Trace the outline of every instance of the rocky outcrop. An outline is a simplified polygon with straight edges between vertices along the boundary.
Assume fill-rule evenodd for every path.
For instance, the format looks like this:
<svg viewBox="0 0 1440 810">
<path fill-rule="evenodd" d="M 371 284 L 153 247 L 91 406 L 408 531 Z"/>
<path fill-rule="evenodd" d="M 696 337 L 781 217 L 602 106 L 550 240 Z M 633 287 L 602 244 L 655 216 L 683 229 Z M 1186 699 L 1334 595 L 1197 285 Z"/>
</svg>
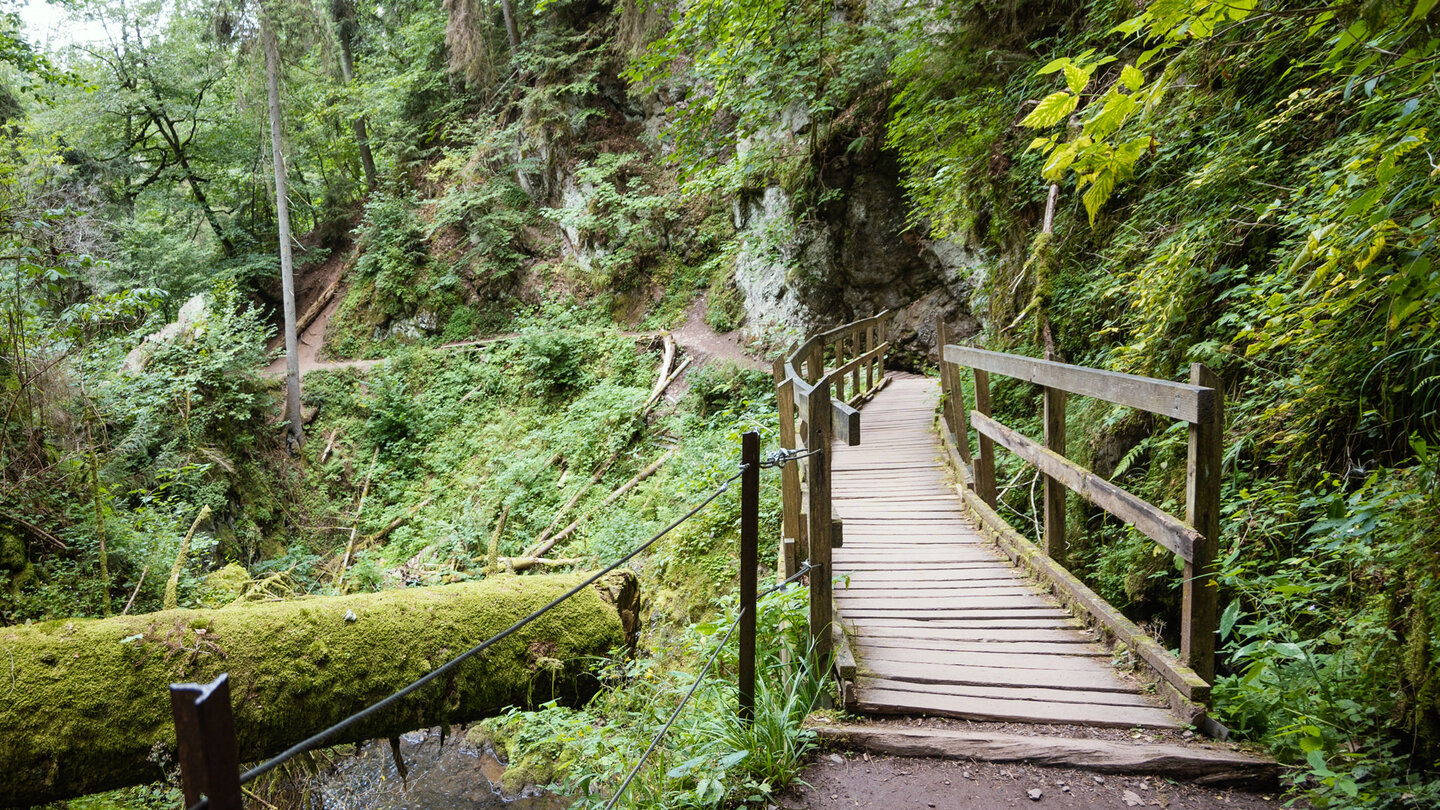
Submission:
<svg viewBox="0 0 1440 810">
<path fill-rule="evenodd" d="M 969 305 L 984 258 L 957 242 L 929 238 L 926 228 L 910 223 L 895 156 L 881 149 L 856 157 L 842 156 L 821 174 L 827 200 L 803 212 L 786 190 L 775 185 L 745 193 L 734 201 L 732 214 L 743 243 L 736 262 L 736 276 L 752 326 L 804 332 L 889 310 L 897 311 L 894 335 L 902 350 L 934 357 L 934 322 L 941 315 L 959 338 L 977 333 L 980 327 Z"/>
</svg>

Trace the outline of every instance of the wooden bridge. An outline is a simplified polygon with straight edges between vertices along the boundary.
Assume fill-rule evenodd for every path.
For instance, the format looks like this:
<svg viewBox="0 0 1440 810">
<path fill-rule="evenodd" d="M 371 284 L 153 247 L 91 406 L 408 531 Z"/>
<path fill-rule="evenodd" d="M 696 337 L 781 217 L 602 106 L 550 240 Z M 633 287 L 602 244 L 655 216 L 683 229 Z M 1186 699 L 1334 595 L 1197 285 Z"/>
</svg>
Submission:
<svg viewBox="0 0 1440 810">
<path fill-rule="evenodd" d="M 809 562 L 811 639 L 823 655 L 833 654 L 846 708 L 859 713 L 943 715 L 978 720 L 1158 728 L 1214 725 L 1205 718 L 1214 670 L 1215 592 L 1211 569 L 1219 512 L 1221 393 L 1212 374 L 1196 364 L 1188 384 L 1152 379 L 952 345 L 937 324 L 943 359 L 939 380 L 885 370 L 889 316 L 883 313 L 815 336 L 775 363 L 782 444 L 804 460 L 784 468 L 781 573 L 787 578 Z M 1066 491 L 1074 491 L 1184 560 L 1180 656 L 1172 654 L 1080 582 L 1065 567 Z M 1186 421 L 1190 433 L 1186 520 L 1182 521 L 1064 458 L 1066 395 L 1088 396 Z M 1022 536 L 996 513 L 995 445 L 1038 468 L 1045 483 L 1040 545 Z M 989 405 L 992 372 L 1039 385 L 1046 436 L 1038 443 L 992 419 Z M 1138 667 L 1124 674 L 1111 664 L 1115 644 L 1128 648 Z M 966 410 L 966 381 L 976 409 Z"/>
</svg>

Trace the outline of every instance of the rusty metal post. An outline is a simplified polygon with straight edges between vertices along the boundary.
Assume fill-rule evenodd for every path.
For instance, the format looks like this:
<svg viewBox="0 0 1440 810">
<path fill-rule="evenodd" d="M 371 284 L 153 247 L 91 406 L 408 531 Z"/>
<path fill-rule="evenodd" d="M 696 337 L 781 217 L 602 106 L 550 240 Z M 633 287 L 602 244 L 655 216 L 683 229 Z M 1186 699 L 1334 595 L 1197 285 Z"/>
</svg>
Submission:
<svg viewBox="0 0 1440 810">
<path fill-rule="evenodd" d="M 205 797 L 209 810 L 242 810 L 242 799 L 237 748 L 227 674 L 222 674 L 209 684 L 171 684 L 170 693 L 177 736 L 185 802 L 187 807 L 193 807 Z"/>
<path fill-rule="evenodd" d="M 752 431 L 743 434 L 741 459 L 744 466 L 741 481 L 740 580 L 739 651 L 738 677 L 739 711 L 741 719 L 747 721 L 753 720 L 755 699 L 758 568 L 758 545 L 760 438 L 757 432 Z"/>
</svg>

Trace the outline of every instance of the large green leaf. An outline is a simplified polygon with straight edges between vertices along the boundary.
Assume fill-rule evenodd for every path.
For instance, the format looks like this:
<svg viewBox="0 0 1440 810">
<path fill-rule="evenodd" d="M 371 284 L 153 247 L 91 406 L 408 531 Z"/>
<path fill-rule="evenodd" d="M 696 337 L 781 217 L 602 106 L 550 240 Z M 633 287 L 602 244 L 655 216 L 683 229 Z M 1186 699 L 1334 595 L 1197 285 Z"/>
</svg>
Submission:
<svg viewBox="0 0 1440 810">
<path fill-rule="evenodd" d="M 1034 110 L 1021 121 L 1021 125 L 1030 128 L 1043 128 L 1055 125 L 1066 118 L 1075 110 L 1078 103 L 1078 96 L 1066 91 L 1060 91 L 1044 98 L 1039 102 Z"/>
</svg>

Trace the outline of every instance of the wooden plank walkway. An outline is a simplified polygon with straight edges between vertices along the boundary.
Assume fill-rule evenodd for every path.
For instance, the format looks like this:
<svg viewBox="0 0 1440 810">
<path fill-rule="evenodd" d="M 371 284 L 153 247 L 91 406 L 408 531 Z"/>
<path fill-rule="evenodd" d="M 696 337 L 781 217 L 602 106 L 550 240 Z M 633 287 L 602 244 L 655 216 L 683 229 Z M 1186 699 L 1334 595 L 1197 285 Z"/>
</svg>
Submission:
<svg viewBox="0 0 1440 810">
<path fill-rule="evenodd" d="M 849 583 L 836 585 L 835 603 L 857 659 L 856 708 L 865 713 L 947 715 L 981 720 L 1163 728 L 1179 727 L 1178 719 L 1110 665 L 1108 655 L 1074 616 L 1022 576 L 998 550 L 976 532 L 955 493 L 934 426 L 939 387 L 935 380 L 900 374 L 864 408 L 861 446 L 834 445 L 831 497 L 844 525 L 844 546 L 833 550 L 833 569 Z"/>
</svg>

